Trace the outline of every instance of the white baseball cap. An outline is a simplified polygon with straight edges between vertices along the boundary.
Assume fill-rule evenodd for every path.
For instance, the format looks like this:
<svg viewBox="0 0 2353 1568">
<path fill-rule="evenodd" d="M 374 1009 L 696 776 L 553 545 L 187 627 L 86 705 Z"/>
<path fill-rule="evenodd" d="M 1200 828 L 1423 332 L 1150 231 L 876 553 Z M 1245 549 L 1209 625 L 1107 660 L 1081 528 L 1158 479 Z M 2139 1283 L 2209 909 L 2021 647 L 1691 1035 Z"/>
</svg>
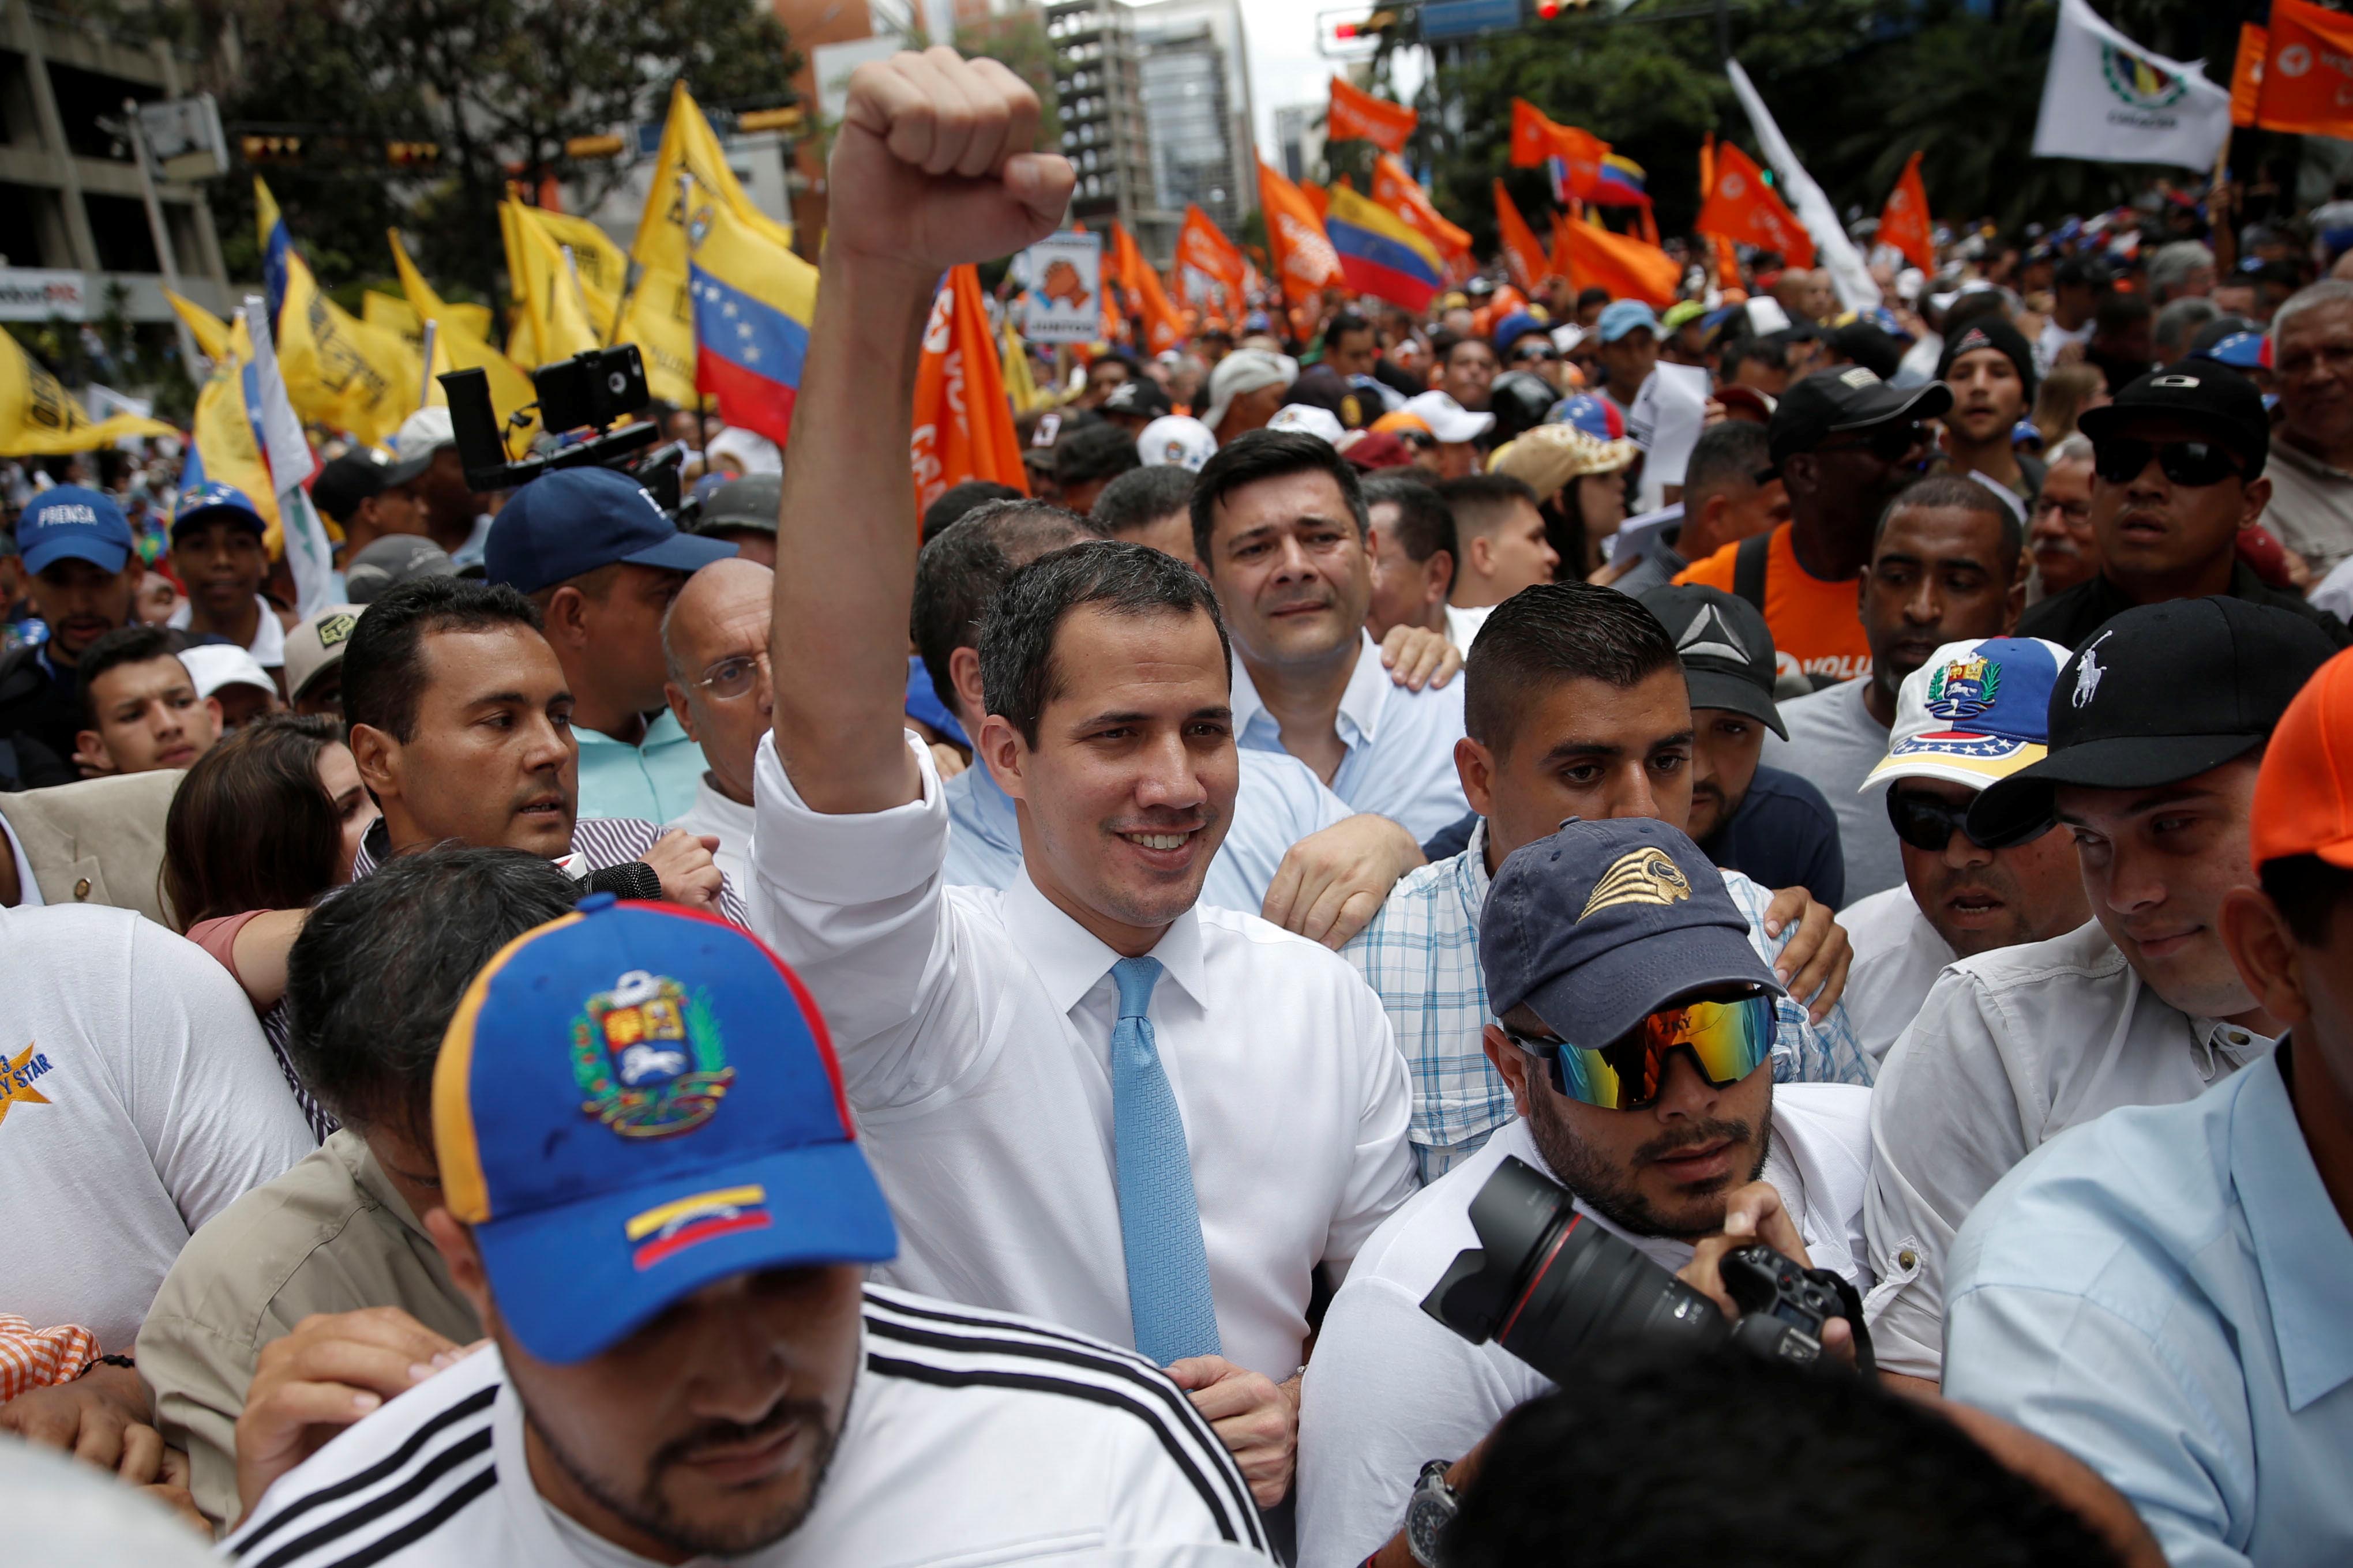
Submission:
<svg viewBox="0 0 2353 1568">
<path fill-rule="evenodd" d="M 1290 387 L 1300 375 L 1297 361 L 1289 356 L 1257 349 L 1240 349 L 1221 359 L 1212 372 L 1208 383 L 1209 401 L 1200 421 L 1213 432 L 1226 415 L 1234 398 L 1270 386 Z"/>
<path fill-rule="evenodd" d="M 259 688 L 276 697 L 276 683 L 248 650 L 227 643 L 196 645 L 185 649 L 179 656 L 192 680 L 200 698 L 209 698 L 227 686 L 242 684 Z"/>
<path fill-rule="evenodd" d="M 455 445 L 454 425 L 449 410 L 444 405 L 431 405 L 419 408 L 406 418 L 398 428 L 392 444 L 397 456 L 404 460 L 429 455 L 439 447 Z"/>
<path fill-rule="evenodd" d="M 1177 466 L 1198 473 L 1219 446 L 1209 428 L 1200 421 L 1185 416 L 1166 416 L 1148 422 L 1135 438 L 1138 454 L 1143 466 Z"/>
<path fill-rule="evenodd" d="M 1306 405 L 1292 404 L 1283 405 L 1270 420 L 1266 428 L 1311 435 L 1336 446 L 1345 430 L 1338 416 L 1326 409 Z"/>
<path fill-rule="evenodd" d="M 1430 390 L 1406 400 L 1404 410 L 1419 417 L 1441 444 L 1469 443 L 1490 430 L 1495 422 L 1493 413 L 1471 413 L 1444 391 Z"/>
</svg>

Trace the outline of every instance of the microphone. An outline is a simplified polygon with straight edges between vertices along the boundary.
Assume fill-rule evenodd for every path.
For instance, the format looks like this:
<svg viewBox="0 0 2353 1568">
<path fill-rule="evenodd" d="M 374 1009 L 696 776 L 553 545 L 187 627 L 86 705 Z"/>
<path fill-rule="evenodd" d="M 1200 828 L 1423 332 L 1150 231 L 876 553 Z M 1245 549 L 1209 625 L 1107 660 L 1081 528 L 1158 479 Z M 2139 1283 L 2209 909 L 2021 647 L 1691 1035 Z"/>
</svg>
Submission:
<svg viewBox="0 0 2353 1568">
<path fill-rule="evenodd" d="M 643 901 L 660 901 L 664 896 L 658 873 L 642 860 L 625 863 L 591 871 L 582 881 L 588 893 L 608 892 L 623 900 Z"/>
</svg>

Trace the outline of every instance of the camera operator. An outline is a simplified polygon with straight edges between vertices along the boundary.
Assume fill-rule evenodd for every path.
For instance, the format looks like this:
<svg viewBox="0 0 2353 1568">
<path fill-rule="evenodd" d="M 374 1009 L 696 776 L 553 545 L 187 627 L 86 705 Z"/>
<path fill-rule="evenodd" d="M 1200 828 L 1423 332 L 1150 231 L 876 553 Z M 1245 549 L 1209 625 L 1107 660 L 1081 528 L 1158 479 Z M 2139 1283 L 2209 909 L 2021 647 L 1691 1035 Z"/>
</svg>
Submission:
<svg viewBox="0 0 2353 1568">
<path fill-rule="evenodd" d="M 1803 1267 L 1819 1266 L 1860 1285 L 1869 1090 L 1855 1086 L 1773 1083 L 1773 1003 L 1784 990 L 1749 942 L 1747 923 L 1706 858 L 1684 834 L 1653 818 L 1574 821 L 1513 853 L 1497 872 L 1481 921 L 1479 956 L 1494 1016 L 1483 1031 L 1486 1054 L 1508 1083 L 1519 1117 L 1385 1222 L 1355 1261 L 1326 1317 L 1303 1383 L 1299 1478 L 1302 1563 L 1355 1564 L 1389 1541 L 1382 1563 L 1410 1563 L 1399 1529 L 1425 1462 L 1459 1459 L 1514 1407 L 1551 1389 L 1552 1382 L 1497 1343 L 1473 1344 L 1426 1313 L 1420 1303 L 1464 1249 L 1480 1246 L 1470 1205 L 1508 1156 L 1525 1162 L 1573 1192 L 1577 1212 L 1733 1311 L 1716 1267 L 1725 1251 L 1760 1240 Z M 1833 1319 L 1821 1334 L 1824 1350 L 1841 1360 L 1853 1354 L 1851 1331 Z M 1563 1040 L 1617 1041 L 1608 1053 L 1563 1047 Z M 1639 1072 L 1623 1052 L 1641 1046 Z"/>
</svg>

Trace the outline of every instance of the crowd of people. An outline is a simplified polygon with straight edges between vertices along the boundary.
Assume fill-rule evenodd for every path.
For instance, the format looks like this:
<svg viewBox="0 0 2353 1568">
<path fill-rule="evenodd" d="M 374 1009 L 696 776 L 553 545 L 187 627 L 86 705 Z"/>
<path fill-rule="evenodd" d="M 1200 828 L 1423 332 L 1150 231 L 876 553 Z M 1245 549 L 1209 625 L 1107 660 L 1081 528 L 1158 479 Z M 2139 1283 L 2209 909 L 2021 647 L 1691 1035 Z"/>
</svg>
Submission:
<svg viewBox="0 0 2353 1568">
<path fill-rule="evenodd" d="M 1153 357 L 1104 347 L 1020 421 L 1027 484 L 959 483 L 915 515 L 905 468 L 922 326 L 944 268 L 1008 256 L 1061 226 L 1073 179 L 1010 70 L 938 48 L 860 68 L 830 159 L 831 223 L 788 449 L 676 414 L 708 470 L 673 513 L 617 468 L 561 467 L 503 496 L 470 492 L 445 410 L 326 464 L 313 500 L 340 532 L 339 601 L 297 617 L 253 500 L 216 483 L 153 505 L 161 467 L 111 452 L 16 475 L 0 563 L 0 1182 L 18 1219 L 0 1264 L 0 1492 L 33 1562 L 337 1563 L 1417 1563 L 1745 1561 L 2287 1565 L 2353 1559 L 2353 269 L 2282 213 L 2232 232 L 2185 204 L 2026 237 L 1951 235 L 1934 277 L 1874 258 L 1891 306 L 1842 310 L 1830 276 L 1752 254 L 1736 290 L 1698 270 L 1675 305 L 1475 278 L 1419 316 L 1370 300 L 1280 301 Z M 1670 458 L 1645 399 L 1662 364 L 1704 374 L 1699 431 Z M 1562 1191 L 1553 1230 L 1509 1207 L 1528 1177 Z M 1770 1357 L 1718 1319 L 1776 1319 Z"/>
</svg>

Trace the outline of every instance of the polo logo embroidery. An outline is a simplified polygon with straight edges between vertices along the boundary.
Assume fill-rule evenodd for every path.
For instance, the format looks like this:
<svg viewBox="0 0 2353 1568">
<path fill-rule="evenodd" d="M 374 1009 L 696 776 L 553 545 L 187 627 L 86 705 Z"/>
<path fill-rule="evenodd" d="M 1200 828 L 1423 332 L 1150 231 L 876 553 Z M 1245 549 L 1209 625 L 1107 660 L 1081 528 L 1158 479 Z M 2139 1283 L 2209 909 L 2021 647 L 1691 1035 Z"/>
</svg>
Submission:
<svg viewBox="0 0 2353 1568">
<path fill-rule="evenodd" d="M 1664 849 L 1649 846 L 1621 854 L 1597 882 L 1577 921 L 1580 922 L 1601 910 L 1630 904 L 1663 906 L 1692 898 L 1691 883 Z"/>
<path fill-rule="evenodd" d="M 2078 710 L 2085 708 L 2093 700 L 2105 671 L 2096 659 L 2094 649 L 2113 632 L 2104 632 L 2084 648 L 2072 699 L 2072 705 Z"/>
<path fill-rule="evenodd" d="M 46 1096 L 32 1087 L 35 1081 L 54 1070 L 46 1055 L 38 1052 L 37 1042 L 29 1042 L 24 1050 L 12 1059 L 0 1056 L 0 1121 L 4 1121 L 11 1110 L 19 1105 L 45 1105 L 52 1103 Z"/>
<path fill-rule="evenodd" d="M 591 996 L 574 1021 L 571 1056 L 575 1079 L 586 1098 L 581 1110 L 624 1138 L 656 1138 L 686 1132 L 710 1120 L 734 1079 L 715 1017 L 703 993 L 689 994 L 681 983 L 638 970 L 621 974 L 610 991 Z"/>
<path fill-rule="evenodd" d="M 1928 688 L 1927 711 L 1949 722 L 1960 722 L 1978 717 L 1995 705 L 2000 677 L 2000 666 L 1981 658 L 1952 660 L 1932 675 Z"/>
<path fill-rule="evenodd" d="M 633 1268 L 641 1272 L 690 1247 L 723 1237 L 769 1228 L 772 1223 L 763 1185 L 748 1184 L 695 1194 L 641 1212 L 626 1222 L 625 1234 L 631 1245 Z"/>
</svg>

